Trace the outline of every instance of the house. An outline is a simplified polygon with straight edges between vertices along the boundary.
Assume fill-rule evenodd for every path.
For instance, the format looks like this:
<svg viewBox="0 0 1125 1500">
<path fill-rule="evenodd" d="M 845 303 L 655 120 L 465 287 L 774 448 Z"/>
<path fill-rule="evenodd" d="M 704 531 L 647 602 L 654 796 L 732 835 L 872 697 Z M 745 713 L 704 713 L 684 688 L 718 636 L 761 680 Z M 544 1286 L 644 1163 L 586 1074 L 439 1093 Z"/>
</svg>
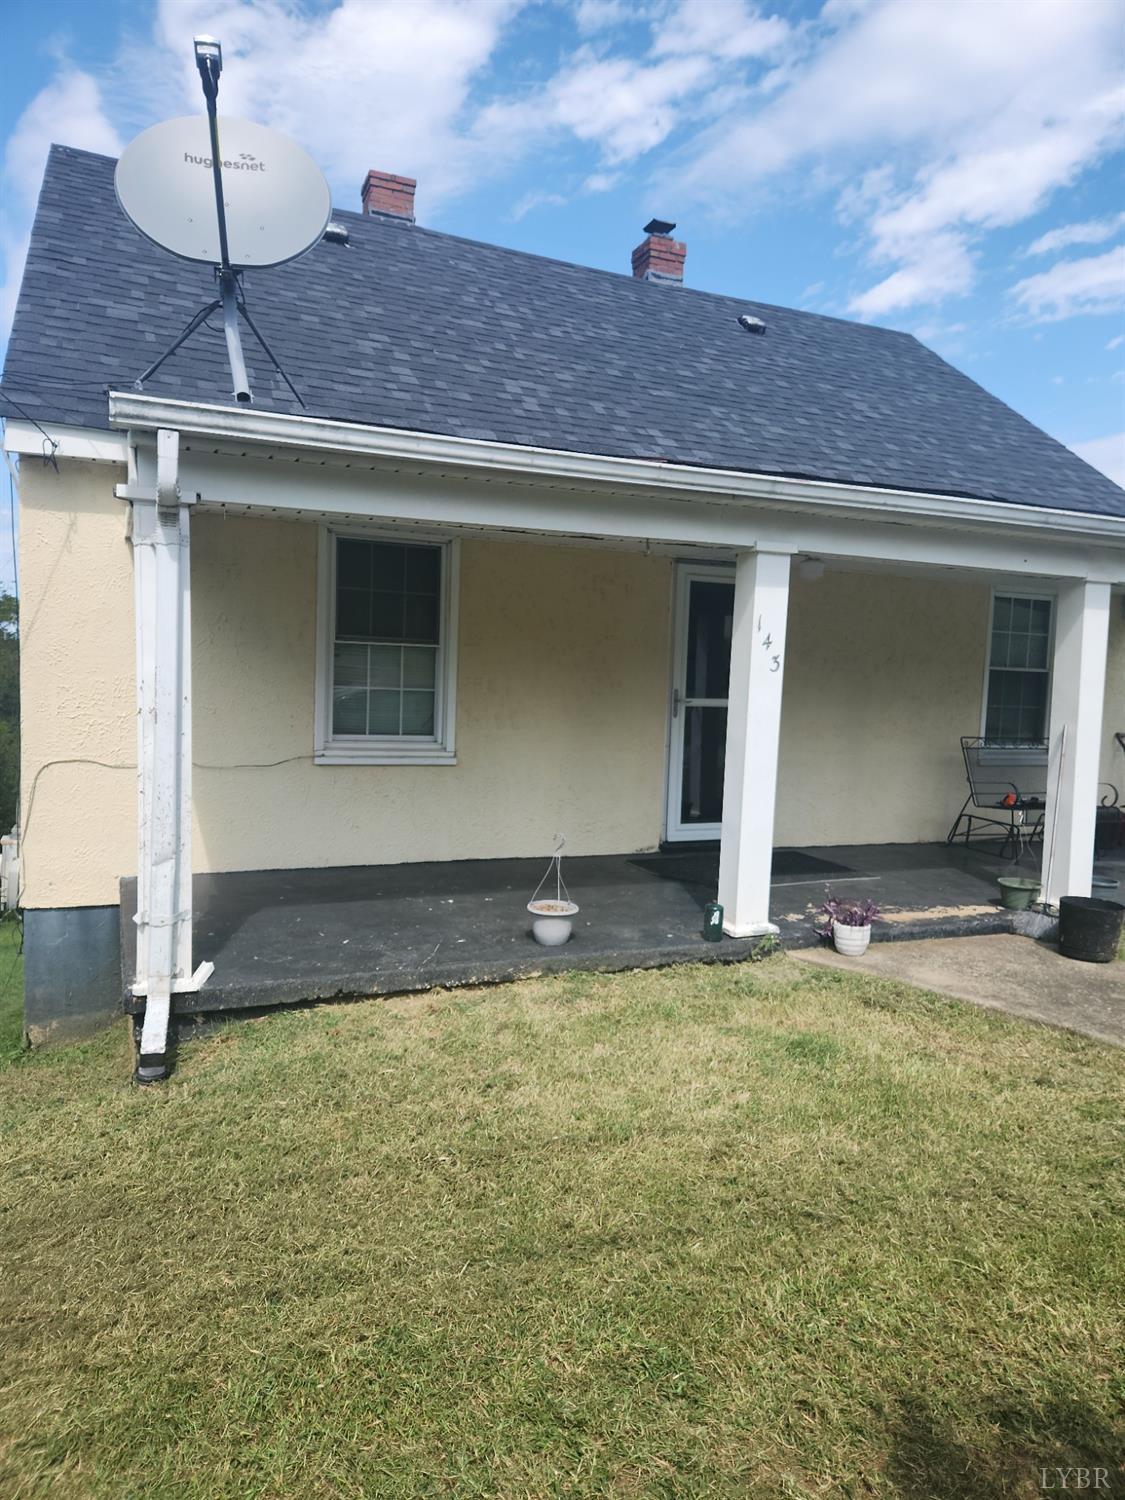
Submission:
<svg viewBox="0 0 1125 1500">
<path fill-rule="evenodd" d="M 50 152 L 4 377 L 8 449 L 19 454 L 23 685 L 22 849 L 29 1023 L 39 1036 L 122 1001 L 121 929 L 136 933 L 123 979 L 129 1005 L 145 1012 L 143 1053 L 162 1062 L 169 1007 L 225 1003 L 218 928 L 191 929 L 202 880 L 287 871 L 276 901 L 297 901 L 319 872 L 390 870 L 547 856 L 561 830 L 574 857 L 715 845 L 727 938 L 742 942 L 777 927 L 769 896 L 773 847 L 900 845 L 942 842 L 963 795 L 960 735 L 1049 742 L 1049 897 L 1090 891 L 1098 782 L 1116 775 L 1114 730 L 1125 729 L 1125 493 L 906 333 L 694 290 L 684 283 L 685 246 L 655 222 L 618 275 L 458 238 L 416 224 L 412 181 L 371 172 L 361 202 L 301 261 L 246 275 L 247 302 L 306 407 L 248 342 L 254 404 L 233 402 L 221 331 L 203 327 L 138 391 L 134 382 L 213 292 L 209 273 L 145 242 L 116 206 L 111 159 L 58 146 Z M 311 968 L 294 959 L 273 974 L 283 999 L 321 993 Z M 360 927 L 344 900 L 330 920 Z M 122 880 L 137 917 L 121 923 Z"/>
</svg>

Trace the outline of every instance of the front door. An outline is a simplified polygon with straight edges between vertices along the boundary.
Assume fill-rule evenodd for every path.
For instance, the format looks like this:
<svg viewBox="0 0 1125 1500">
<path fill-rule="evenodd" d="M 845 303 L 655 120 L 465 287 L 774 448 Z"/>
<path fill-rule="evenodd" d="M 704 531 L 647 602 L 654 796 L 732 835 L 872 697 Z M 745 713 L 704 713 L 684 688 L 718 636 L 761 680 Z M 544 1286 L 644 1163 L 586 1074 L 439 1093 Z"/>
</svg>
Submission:
<svg viewBox="0 0 1125 1500">
<path fill-rule="evenodd" d="M 719 838 L 721 825 L 734 590 L 733 567 L 680 565 L 677 574 L 666 833 L 667 841 L 706 840 Z"/>
</svg>

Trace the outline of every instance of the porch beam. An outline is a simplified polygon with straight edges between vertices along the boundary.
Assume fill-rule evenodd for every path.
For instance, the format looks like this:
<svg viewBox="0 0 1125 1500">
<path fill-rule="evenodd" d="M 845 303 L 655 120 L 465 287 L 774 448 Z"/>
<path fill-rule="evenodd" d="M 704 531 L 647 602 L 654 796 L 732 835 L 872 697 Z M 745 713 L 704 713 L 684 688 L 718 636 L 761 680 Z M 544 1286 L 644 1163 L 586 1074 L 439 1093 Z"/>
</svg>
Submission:
<svg viewBox="0 0 1125 1500">
<path fill-rule="evenodd" d="M 238 454 L 256 449 L 270 459 L 303 451 L 313 465 L 380 463 L 394 471 L 423 470 L 452 477 L 485 471 L 502 484 L 528 486 L 544 481 L 569 488 L 632 490 L 644 504 L 656 491 L 722 502 L 766 501 L 774 511 L 789 505 L 877 519 L 889 511 L 904 519 L 973 528 L 1002 528 L 1010 538 L 1013 532 L 1080 535 L 1125 544 L 1125 523 L 1115 516 L 944 494 L 675 464 L 662 460 L 627 458 L 376 427 L 330 419 L 188 402 L 125 391 L 109 392 L 110 424 L 138 430 L 175 426 L 197 446 L 226 445 Z"/>
<path fill-rule="evenodd" d="M 1057 595 L 1049 734 L 1049 753 L 1044 841 L 1045 900 L 1055 906 L 1063 895 L 1087 896 L 1091 894 L 1111 590 L 1103 583 L 1080 582 L 1062 585 Z"/>
<path fill-rule="evenodd" d="M 733 502 L 723 495 L 686 497 L 658 489 L 635 493 L 534 478 L 518 483 L 481 474 L 396 472 L 368 464 L 338 465 L 325 457 L 203 451 L 192 438 L 181 453 L 181 487 L 203 507 L 306 519 L 391 521 L 439 528 L 505 531 L 530 537 L 576 537 L 629 543 L 728 550 L 731 555 L 746 549 L 799 552 L 829 559 L 969 570 L 988 575 L 1091 578 L 1125 584 L 1125 520 L 1116 520 L 1121 550 L 1101 542 L 1022 532 L 1016 539 L 1006 528 L 886 520 L 887 510 L 850 519 L 824 513 L 813 499 Z M 116 491 L 124 498 L 151 490 L 155 454 L 139 443 L 137 478 Z"/>
<path fill-rule="evenodd" d="M 736 563 L 718 895 L 724 910 L 724 933 L 740 938 L 778 932 L 769 919 L 769 900 L 791 558 L 788 552 L 742 552 Z"/>
</svg>

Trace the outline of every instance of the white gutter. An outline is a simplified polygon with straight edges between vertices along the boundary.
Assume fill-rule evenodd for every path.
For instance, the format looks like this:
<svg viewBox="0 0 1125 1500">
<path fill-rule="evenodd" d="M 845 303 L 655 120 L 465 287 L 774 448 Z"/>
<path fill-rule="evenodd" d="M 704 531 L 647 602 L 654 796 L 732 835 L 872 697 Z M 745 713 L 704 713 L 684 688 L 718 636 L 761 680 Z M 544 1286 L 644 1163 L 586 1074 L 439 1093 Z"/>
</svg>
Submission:
<svg viewBox="0 0 1125 1500">
<path fill-rule="evenodd" d="M 863 516 L 877 511 L 879 518 L 973 527 L 1015 529 L 1125 545 L 1125 515 L 1118 517 L 1061 509 L 823 481 L 797 479 L 510 444 L 346 423 L 323 418 L 244 410 L 124 392 L 109 393 L 109 416 L 114 427 L 145 430 L 174 426 L 185 437 L 203 437 L 229 444 L 249 444 L 470 470 L 501 472 L 518 477 L 705 497 L 711 501 L 764 502 Z"/>
</svg>

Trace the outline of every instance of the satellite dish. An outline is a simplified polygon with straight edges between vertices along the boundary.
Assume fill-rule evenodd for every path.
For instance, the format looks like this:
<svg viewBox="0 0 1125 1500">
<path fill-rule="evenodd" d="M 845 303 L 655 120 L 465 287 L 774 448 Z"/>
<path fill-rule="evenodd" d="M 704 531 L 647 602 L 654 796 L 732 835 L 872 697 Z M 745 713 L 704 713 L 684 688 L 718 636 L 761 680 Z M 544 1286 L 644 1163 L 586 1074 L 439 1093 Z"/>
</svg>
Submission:
<svg viewBox="0 0 1125 1500">
<path fill-rule="evenodd" d="M 276 131 L 251 121 L 224 117 L 218 121 L 229 264 L 239 268 L 272 267 L 302 255 L 322 238 L 331 214 L 330 192 L 321 170 L 304 150 Z M 164 249 L 191 261 L 220 265 L 224 258 L 216 206 L 209 120 L 205 117 L 183 117 L 155 124 L 133 140 L 121 155 L 115 171 L 115 190 L 122 209 L 141 233 Z"/>
<path fill-rule="evenodd" d="M 134 383 L 137 390 L 221 307 L 235 399 L 243 403 L 253 400 L 238 325 L 243 319 L 301 407 L 306 405 L 248 311 L 241 280 L 245 268 L 276 266 L 303 254 L 322 238 L 331 210 L 329 190 L 321 173 L 307 153 L 276 132 L 249 121 L 217 118 L 217 99 L 223 63 L 221 44 L 215 37 L 195 36 L 194 52 L 207 110 L 207 119 L 189 117 L 163 122 L 140 134 L 123 153 L 115 172 L 115 191 L 125 213 L 146 237 L 178 257 L 213 265 L 220 295 L 195 314 L 178 338 Z"/>
</svg>

